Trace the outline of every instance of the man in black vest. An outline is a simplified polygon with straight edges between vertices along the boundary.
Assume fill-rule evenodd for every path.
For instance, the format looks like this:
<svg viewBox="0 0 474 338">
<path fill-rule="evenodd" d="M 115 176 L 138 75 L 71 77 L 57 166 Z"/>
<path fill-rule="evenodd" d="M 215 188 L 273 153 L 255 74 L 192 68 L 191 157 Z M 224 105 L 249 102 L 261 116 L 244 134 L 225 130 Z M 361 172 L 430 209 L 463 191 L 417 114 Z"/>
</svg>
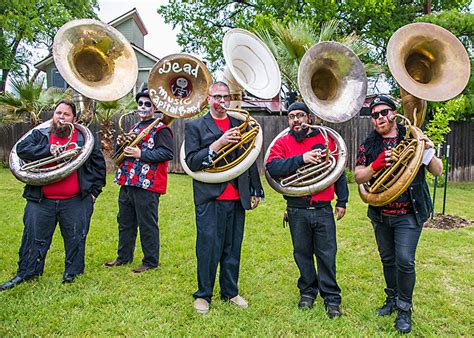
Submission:
<svg viewBox="0 0 474 338">
<path fill-rule="evenodd" d="M 193 188 L 196 216 L 197 232 L 196 249 L 198 268 L 198 290 L 194 294 L 195 301 L 194 306 L 196 311 L 203 314 L 208 312 L 212 296 L 218 264 L 220 264 L 220 278 L 221 298 L 230 302 L 242 308 L 246 308 L 248 304 L 238 293 L 238 281 L 245 217 L 245 211 L 256 207 L 263 196 L 263 191 L 255 162 L 251 167 L 235 179 L 220 183 L 204 183 L 193 179 Z M 202 117 L 186 123 L 185 142 L 186 163 L 192 171 L 199 171 L 209 166 L 217 156 L 217 152 L 226 145 L 236 143 L 240 140 L 240 134 L 238 126 L 243 122 L 227 115 L 222 105 L 228 107 L 230 103 L 230 95 L 229 88 L 224 82 L 216 82 L 211 86 L 208 101 L 210 105 L 210 112 Z M 238 149 L 231 154 L 232 158 L 239 155 L 242 150 Z"/>
<path fill-rule="evenodd" d="M 437 176 L 442 173 L 442 162 L 434 154 L 434 146 L 427 136 L 423 135 L 421 139 L 425 140 L 425 152 L 423 156 L 423 162 L 414 180 L 407 190 L 396 200 L 381 207 L 368 206 L 368 217 L 371 219 L 379 252 L 383 266 L 384 275 L 387 286 L 385 290 L 387 297 L 383 306 L 377 310 L 377 315 L 382 316 L 389 315 L 398 309 L 398 314 L 395 321 L 395 327 L 402 333 L 410 332 L 412 327 L 411 320 L 412 296 L 416 278 L 415 269 L 415 253 L 423 225 L 432 211 L 432 204 L 425 177 L 425 169 Z M 389 98 L 385 96 L 377 96 L 372 102 L 370 106 L 372 122 L 375 129 L 367 138 L 359 149 L 355 171 L 355 179 L 358 184 L 365 183 L 372 179 L 373 175 L 382 169 L 391 165 L 390 159 L 391 153 L 390 149 L 397 146 L 404 138 L 406 128 L 395 121 L 396 108 L 395 103 Z"/>
</svg>

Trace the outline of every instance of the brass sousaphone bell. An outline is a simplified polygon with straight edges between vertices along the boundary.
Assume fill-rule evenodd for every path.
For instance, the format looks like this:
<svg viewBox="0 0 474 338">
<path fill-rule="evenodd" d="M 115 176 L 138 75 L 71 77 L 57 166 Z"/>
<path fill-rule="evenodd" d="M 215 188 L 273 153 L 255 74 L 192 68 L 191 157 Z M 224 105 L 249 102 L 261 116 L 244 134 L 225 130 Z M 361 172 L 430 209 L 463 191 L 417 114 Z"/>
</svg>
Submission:
<svg viewBox="0 0 474 338">
<path fill-rule="evenodd" d="M 102 101 L 111 101 L 119 99 L 131 91 L 136 82 L 138 74 L 138 65 L 135 54 L 128 40 L 118 31 L 110 25 L 91 19 L 77 19 L 69 22 L 62 26 L 55 36 L 53 44 L 53 55 L 56 67 L 66 82 L 76 91 L 89 98 Z M 10 168 L 15 177 L 25 183 L 33 185 L 44 185 L 59 181 L 70 175 L 80 167 L 87 159 L 91 153 L 94 146 L 94 137 L 87 127 L 75 123 L 74 128 L 78 129 L 84 137 L 84 145 L 72 152 L 70 157 L 61 161 L 68 161 L 59 166 L 55 166 L 50 170 L 38 169 L 44 165 L 44 161 L 39 161 L 35 167 L 25 166 L 23 161 L 18 157 L 16 150 L 17 144 L 32 132 L 32 129 L 20 139 L 13 147 L 9 158 Z M 39 125 L 34 129 L 46 128 L 51 125 L 52 119 Z"/>
<path fill-rule="evenodd" d="M 335 123 L 341 123 L 349 120 L 359 112 L 365 100 L 367 89 L 367 79 L 363 64 L 350 48 L 336 42 L 322 42 L 316 44 L 307 51 L 301 60 L 298 73 L 298 82 L 299 90 L 304 101 L 313 113 L 323 120 Z M 331 128 L 319 125 L 307 127 L 319 130 L 327 141 L 329 136 L 336 142 L 335 150 L 331 152 L 327 148 L 326 159 L 319 165 L 306 165 L 288 178 L 277 180 L 271 177 L 267 170 L 265 173 L 267 180 L 273 189 L 286 196 L 306 196 L 322 191 L 334 183 L 342 174 L 345 168 L 347 159 L 347 147 L 341 136 Z M 266 163 L 272 147 L 277 140 L 289 132 L 289 127 L 275 137 L 268 149 L 265 156 Z"/>
<path fill-rule="evenodd" d="M 420 167 L 424 148 L 424 141 L 418 141 L 422 134 L 420 128 L 425 118 L 427 101 L 443 101 L 448 100 L 460 94 L 468 84 L 470 73 L 470 64 L 468 55 L 462 43 L 451 33 L 445 29 L 431 23 L 414 23 L 402 27 L 393 34 L 389 41 L 387 48 L 387 57 L 390 70 L 393 76 L 400 85 L 402 100 L 408 133 L 399 148 L 392 152 L 399 154 L 409 151 L 411 156 L 401 156 L 401 160 L 395 159 L 390 167 L 381 170 L 374 181 L 359 185 L 359 193 L 363 201 L 373 206 L 383 206 L 397 199 L 409 186 L 413 181 Z M 411 149 L 405 149 L 408 143 L 412 144 Z"/>
</svg>

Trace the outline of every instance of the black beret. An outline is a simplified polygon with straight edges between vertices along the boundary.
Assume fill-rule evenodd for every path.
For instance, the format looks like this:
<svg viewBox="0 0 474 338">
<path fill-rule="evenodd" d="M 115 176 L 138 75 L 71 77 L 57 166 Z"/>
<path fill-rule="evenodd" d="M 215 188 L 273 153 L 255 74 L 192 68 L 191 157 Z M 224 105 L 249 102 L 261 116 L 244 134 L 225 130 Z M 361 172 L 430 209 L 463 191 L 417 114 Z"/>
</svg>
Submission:
<svg viewBox="0 0 474 338">
<path fill-rule="evenodd" d="M 389 106 L 392 110 L 396 110 L 396 106 L 393 100 L 392 101 L 389 97 L 381 95 L 377 95 L 372 101 L 369 107 L 369 108 L 371 112 L 373 108 L 379 105 L 385 105 Z"/>
</svg>

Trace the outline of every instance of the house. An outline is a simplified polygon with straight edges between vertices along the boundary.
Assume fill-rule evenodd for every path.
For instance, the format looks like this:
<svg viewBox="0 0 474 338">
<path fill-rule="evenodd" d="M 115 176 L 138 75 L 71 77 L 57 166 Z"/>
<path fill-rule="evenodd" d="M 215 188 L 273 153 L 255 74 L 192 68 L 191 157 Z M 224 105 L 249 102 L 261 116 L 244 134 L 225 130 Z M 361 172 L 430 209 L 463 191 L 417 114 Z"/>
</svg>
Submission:
<svg viewBox="0 0 474 338">
<path fill-rule="evenodd" d="M 146 84 L 150 71 L 154 65 L 159 59 L 144 49 L 144 36 L 148 34 L 148 32 L 136 8 L 133 9 L 107 23 L 120 32 L 129 40 L 137 58 L 139 71 L 137 81 L 133 90 L 134 94 L 142 88 Z M 53 58 L 52 53 L 35 65 L 36 68 L 46 73 L 46 82 L 47 88 L 52 87 L 67 88 L 67 84 L 58 71 Z"/>
</svg>

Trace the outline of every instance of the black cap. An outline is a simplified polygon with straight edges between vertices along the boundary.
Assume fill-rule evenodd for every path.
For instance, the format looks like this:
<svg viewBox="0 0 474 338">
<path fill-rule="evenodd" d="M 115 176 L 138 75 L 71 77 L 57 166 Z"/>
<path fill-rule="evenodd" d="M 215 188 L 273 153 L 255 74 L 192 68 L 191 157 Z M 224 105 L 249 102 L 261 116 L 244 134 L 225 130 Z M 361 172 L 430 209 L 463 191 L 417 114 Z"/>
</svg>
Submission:
<svg viewBox="0 0 474 338">
<path fill-rule="evenodd" d="M 296 110 L 300 110 L 306 112 L 309 116 L 311 113 L 309 109 L 305 103 L 301 102 L 293 102 L 288 108 L 287 110 L 288 114 L 292 111 Z"/>
<path fill-rule="evenodd" d="M 150 96 L 149 98 L 149 93 L 147 88 L 144 88 L 142 91 L 136 94 L 136 102 L 138 102 L 139 98 L 144 97 L 145 97 L 151 100 Z"/>
<path fill-rule="evenodd" d="M 379 105 L 385 105 L 389 106 L 392 110 L 396 110 L 396 106 L 393 100 L 386 96 L 381 95 L 377 95 L 372 101 L 369 107 L 369 108 L 371 112 L 373 108 Z"/>
</svg>

